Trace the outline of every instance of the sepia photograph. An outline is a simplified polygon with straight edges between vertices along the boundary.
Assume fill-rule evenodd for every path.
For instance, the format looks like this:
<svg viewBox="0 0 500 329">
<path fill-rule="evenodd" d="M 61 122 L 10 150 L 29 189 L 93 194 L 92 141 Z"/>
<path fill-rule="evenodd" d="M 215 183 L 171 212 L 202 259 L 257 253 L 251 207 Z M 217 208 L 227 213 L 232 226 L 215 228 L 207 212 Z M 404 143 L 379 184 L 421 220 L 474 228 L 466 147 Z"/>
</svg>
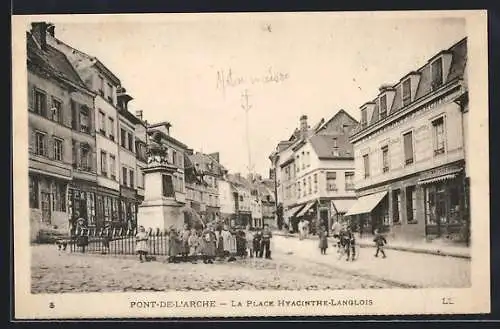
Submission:
<svg viewBox="0 0 500 329">
<path fill-rule="evenodd" d="M 16 313 L 25 318 L 147 317 L 379 314 L 488 313 L 489 309 L 489 198 L 486 12 L 479 11 L 431 12 L 170 14 L 13 16 L 14 162 Z"/>
</svg>

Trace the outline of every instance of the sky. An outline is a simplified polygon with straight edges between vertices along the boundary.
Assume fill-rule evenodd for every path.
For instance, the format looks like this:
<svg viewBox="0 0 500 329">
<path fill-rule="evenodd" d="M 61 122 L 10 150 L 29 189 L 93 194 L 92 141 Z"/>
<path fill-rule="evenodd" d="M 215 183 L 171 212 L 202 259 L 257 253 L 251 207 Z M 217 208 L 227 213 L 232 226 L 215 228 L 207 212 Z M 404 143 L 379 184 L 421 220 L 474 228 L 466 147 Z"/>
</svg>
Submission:
<svg viewBox="0 0 500 329">
<path fill-rule="evenodd" d="M 386 83 L 395 83 L 408 72 L 417 69 L 438 52 L 449 47 L 466 36 L 465 20 L 458 18 L 437 18 L 379 17 L 375 14 L 360 16 L 317 14 L 289 15 L 285 14 L 179 15 L 168 14 L 159 19 L 141 19 L 63 22 L 55 23 L 56 37 L 76 48 L 100 59 L 121 81 L 134 100 L 130 102 L 130 111 L 142 110 L 145 119 L 149 122 L 169 121 L 172 125 L 171 135 L 195 150 L 207 153 L 220 152 L 221 163 L 231 172 L 249 172 L 248 144 L 254 171 L 267 177 L 270 166 L 269 156 L 280 140 L 287 140 L 298 125 L 300 115 L 307 114 L 309 125 L 313 126 L 322 118 L 328 119 L 342 108 L 358 120 L 361 105 L 377 96 L 379 85 Z M 248 95 L 249 112 L 243 109 L 245 90 Z M 248 143 L 246 125 L 248 114 Z"/>
</svg>

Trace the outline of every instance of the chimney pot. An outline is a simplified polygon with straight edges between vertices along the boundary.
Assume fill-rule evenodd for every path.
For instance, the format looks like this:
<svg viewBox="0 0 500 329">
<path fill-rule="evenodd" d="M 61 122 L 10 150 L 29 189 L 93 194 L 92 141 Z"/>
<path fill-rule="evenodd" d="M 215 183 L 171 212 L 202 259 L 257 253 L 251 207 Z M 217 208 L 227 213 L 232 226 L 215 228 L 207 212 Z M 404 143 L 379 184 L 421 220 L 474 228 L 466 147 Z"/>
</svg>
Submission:
<svg viewBox="0 0 500 329">
<path fill-rule="evenodd" d="M 55 37 L 55 26 L 53 24 L 49 24 L 47 28 L 47 32 L 53 37 Z"/>
<path fill-rule="evenodd" d="M 136 113 L 136 117 L 140 119 L 141 121 L 143 118 L 143 111 L 141 110 L 137 110 Z"/>
<path fill-rule="evenodd" d="M 33 35 L 37 41 L 39 43 L 42 50 L 46 50 L 47 48 L 46 34 L 47 32 L 47 23 L 45 22 L 36 22 L 31 24 L 32 28 L 32 31 Z"/>
</svg>

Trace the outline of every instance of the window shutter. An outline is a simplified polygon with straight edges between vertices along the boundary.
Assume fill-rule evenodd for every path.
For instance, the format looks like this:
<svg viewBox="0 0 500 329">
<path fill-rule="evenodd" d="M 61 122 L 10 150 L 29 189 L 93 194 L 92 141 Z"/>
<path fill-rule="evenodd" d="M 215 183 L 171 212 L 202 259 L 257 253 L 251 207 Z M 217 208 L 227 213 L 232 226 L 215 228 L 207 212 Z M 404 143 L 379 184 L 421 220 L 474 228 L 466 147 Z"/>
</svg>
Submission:
<svg viewBox="0 0 500 329">
<path fill-rule="evenodd" d="M 29 142 L 29 151 L 30 153 L 34 153 L 36 149 L 36 134 L 34 130 L 32 129 L 30 129 Z"/>
<path fill-rule="evenodd" d="M 30 83 L 28 83 L 28 106 L 29 110 L 34 111 L 34 106 L 35 90 L 34 86 Z"/>
<path fill-rule="evenodd" d="M 405 160 L 412 159 L 413 157 L 413 152 L 412 137 L 412 133 L 408 133 L 404 135 L 404 146 Z"/>
<path fill-rule="evenodd" d="M 53 112 L 51 111 L 52 105 L 52 97 L 48 94 L 46 94 L 46 103 L 45 114 L 44 114 L 47 118 L 52 119 L 53 116 L 52 115 Z"/>
</svg>

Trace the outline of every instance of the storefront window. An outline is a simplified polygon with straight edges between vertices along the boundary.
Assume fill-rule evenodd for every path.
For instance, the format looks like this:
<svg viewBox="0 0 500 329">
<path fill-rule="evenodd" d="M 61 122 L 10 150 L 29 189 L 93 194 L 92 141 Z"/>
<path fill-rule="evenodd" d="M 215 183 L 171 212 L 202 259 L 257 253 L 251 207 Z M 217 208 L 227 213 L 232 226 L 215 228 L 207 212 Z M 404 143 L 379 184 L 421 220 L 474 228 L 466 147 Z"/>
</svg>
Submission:
<svg viewBox="0 0 500 329">
<path fill-rule="evenodd" d="M 415 186 L 410 186 L 406 188 L 406 202 L 407 218 L 407 222 L 410 223 L 416 223 L 417 220 L 416 215 L 416 191 Z"/>
<path fill-rule="evenodd" d="M 122 222 L 126 222 L 127 215 L 126 210 L 126 206 L 125 201 L 122 200 L 121 203 L 121 216 L 120 221 Z"/>
<path fill-rule="evenodd" d="M 88 208 L 89 222 L 91 225 L 95 225 L 96 223 L 96 218 L 95 199 L 95 193 L 89 191 L 87 201 Z"/>
<path fill-rule="evenodd" d="M 117 221 L 119 220 L 118 216 L 119 212 L 118 201 L 116 198 L 112 198 L 111 218 L 111 220 L 116 222 Z"/>
<path fill-rule="evenodd" d="M 103 196 L 101 195 L 97 195 L 96 200 L 97 207 L 97 211 L 98 217 L 100 221 L 104 221 L 104 203 Z"/>
<path fill-rule="evenodd" d="M 396 224 L 402 223 L 401 222 L 401 218 L 400 214 L 401 206 L 401 192 L 398 188 L 398 190 L 394 190 L 392 193 L 393 199 L 393 215 L 392 213 L 393 219 L 393 223 Z"/>
<path fill-rule="evenodd" d="M 29 195 L 30 199 L 29 200 L 30 204 L 30 208 L 39 208 L 39 204 L 38 199 L 39 199 L 38 195 L 38 191 L 39 183 L 38 178 L 33 176 L 29 176 Z"/>
</svg>

